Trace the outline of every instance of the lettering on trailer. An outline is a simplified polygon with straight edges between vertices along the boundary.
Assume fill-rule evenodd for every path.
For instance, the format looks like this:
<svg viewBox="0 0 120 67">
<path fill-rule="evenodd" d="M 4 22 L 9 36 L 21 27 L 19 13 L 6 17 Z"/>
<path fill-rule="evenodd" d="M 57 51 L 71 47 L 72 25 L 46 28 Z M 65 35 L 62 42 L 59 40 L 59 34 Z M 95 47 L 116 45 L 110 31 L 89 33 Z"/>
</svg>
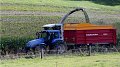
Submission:
<svg viewBox="0 0 120 67">
<path fill-rule="evenodd" d="M 86 36 L 98 36 L 98 34 L 86 34 Z"/>
<path fill-rule="evenodd" d="M 86 36 L 98 36 L 100 34 L 86 34 Z M 106 36 L 108 35 L 108 33 L 104 33 L 101 35 Z"/>
<path fill-rule="evenodd" d="M 104 36 L 108 35 L 108 33 L 103 33 Z"/>
</svg>

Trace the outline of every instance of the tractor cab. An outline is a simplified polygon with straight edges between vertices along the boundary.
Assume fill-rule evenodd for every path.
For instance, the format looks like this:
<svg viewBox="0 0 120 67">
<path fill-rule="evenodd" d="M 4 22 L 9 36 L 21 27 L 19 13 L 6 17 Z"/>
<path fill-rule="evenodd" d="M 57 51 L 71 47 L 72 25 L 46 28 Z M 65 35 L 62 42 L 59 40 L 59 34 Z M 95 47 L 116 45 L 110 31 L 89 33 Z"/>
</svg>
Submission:
<svg viewBox="0 0 120 67">
<path fill-rule="evenodd" d="M 45 29 L 43 30 L 54 30 L 52 31 L 56 30 L 59 30 L 60 32 L 60 37 L 63 41 L 63 24 L 48 24 L 41 26 Z"/>
<path fill-rule="evenodd" d="M 60 39 L 60 31 L 58 30 L 43 30 L 45 31 L 38 32 L 36 33 L 37 37 L 37 39 L 41 39 L 40 38 L 44 39 L 44 43 L 49 44 L 53 43 L 55 41 L 53 40 Z"/>
</svg>

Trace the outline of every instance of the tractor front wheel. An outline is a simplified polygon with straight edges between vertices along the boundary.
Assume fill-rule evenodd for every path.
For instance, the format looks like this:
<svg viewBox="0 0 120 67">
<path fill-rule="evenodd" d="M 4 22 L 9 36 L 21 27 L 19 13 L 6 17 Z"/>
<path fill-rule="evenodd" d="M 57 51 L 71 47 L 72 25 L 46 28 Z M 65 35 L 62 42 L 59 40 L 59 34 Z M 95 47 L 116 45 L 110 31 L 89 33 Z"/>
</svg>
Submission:
<svg viewBox="0 0 120 67">
<path fill-rule="evenodd" d="M 34 53 L 36 56 L 40 56 L 40 55 L 45 53 L 45 48 L 44 48 L 40 46 L 36 46 L 35 49 Z M 42 52 L 42 53 L 41 54 L 41 52 Z"/>
</svg>

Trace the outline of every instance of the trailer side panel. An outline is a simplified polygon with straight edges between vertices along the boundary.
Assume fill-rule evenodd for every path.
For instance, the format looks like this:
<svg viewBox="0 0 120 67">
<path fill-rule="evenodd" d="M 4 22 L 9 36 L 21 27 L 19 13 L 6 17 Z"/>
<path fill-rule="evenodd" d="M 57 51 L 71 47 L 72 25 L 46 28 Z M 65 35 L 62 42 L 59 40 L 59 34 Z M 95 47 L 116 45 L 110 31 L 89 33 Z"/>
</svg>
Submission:
<svg viewBox="0 0 120 67">
<path fill-rule="evenodd" d="M 110 44 L 111 43 L 116 44 L 116 30 L 114 29 L 98 29 L 94 30 L 64 30 L 64 38 L 65 42 L 69 43 L 80 44 L 88 44 L 92 43 L 93 44 L 97 43 L 104 44 Z"/>
</svg>

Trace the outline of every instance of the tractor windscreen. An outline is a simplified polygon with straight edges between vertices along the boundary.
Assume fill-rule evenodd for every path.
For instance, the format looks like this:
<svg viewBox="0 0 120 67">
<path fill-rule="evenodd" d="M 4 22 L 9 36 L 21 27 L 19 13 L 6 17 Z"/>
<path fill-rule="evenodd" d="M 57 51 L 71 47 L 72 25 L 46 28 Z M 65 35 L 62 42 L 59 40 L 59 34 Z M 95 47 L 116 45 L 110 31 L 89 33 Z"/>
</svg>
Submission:
<svg viewBox="0 0 120 67">
<path fill-rule="evenodd" d="M 41 34 L 40 38 L 48 38 L 49 37 L 49 33 L 47 32 L 41 32 Z"/>
<path fill-rule="evenodd" d="M 44 27 L 44 30 L 61 30 L 61 26 L 55 26 L 53 27 Z"/>
<path fill-rule="evenodd" d="M 53 28 L 49 27 L 44 27 L 44 30 L 53 30 Z"/>
<path fill-rule="evenodd" d="M 59 38 L 59 34 L 56 32 L 52 32 L 54 33 L 50 33 L 50 39 L 52 39 Z"/>
<path fill-rule="evenodd" d="M 45 38 L 45 39 L 49 37 L 50 34 L 48 32 L 42 31 L 43 32 L 38 32 L 36 33 L 37 39 L 41 38 Z"/>
<path fill-rule="evenodd" d="M 49 32 L 43 31 L 41 32 L 37 32 L 36 34 L 38 39 L 39 38 L 44 38 L 46 40 L 52 39 L 50 40 L 55 39 L 60 37 L 60 36 L 58 32 Z"/>
</svg>

